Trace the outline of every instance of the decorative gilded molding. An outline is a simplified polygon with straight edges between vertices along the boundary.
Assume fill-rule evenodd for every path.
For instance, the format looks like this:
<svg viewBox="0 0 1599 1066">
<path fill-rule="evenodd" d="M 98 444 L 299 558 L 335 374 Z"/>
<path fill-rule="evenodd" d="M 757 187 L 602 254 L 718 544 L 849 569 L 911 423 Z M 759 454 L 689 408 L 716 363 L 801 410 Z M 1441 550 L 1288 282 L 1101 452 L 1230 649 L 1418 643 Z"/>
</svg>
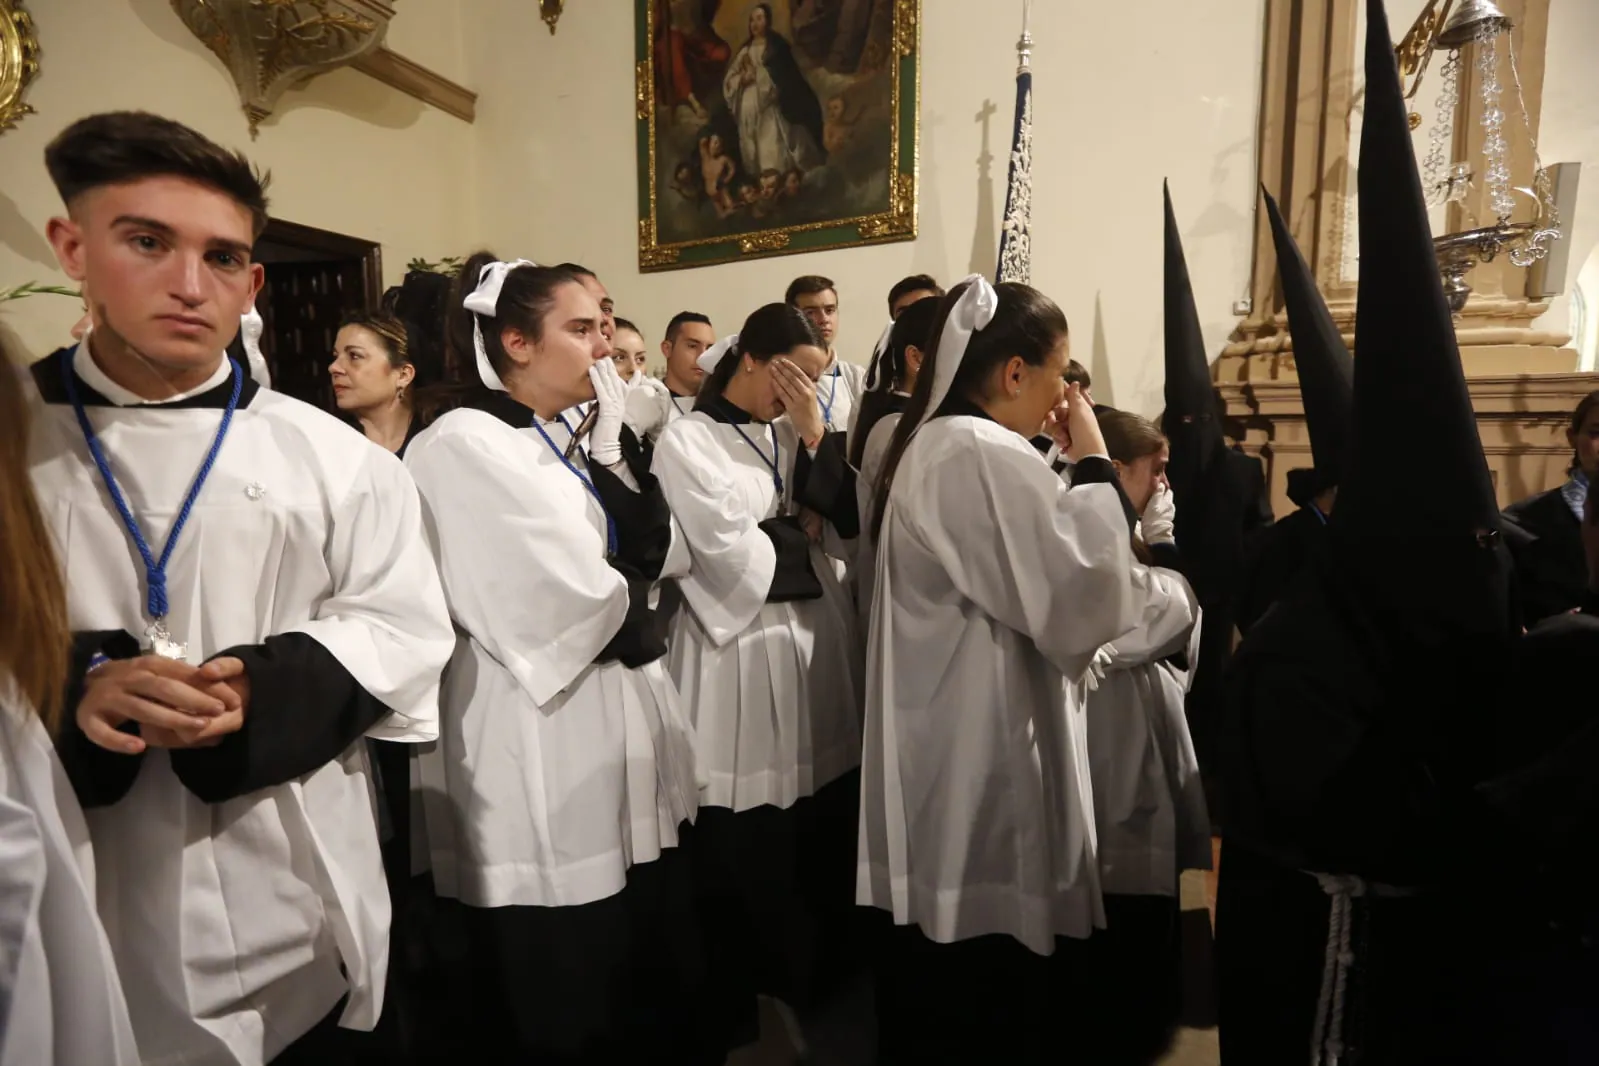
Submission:
<svg viewBox="0 0 1599 1066">
<path fill-rule="evenodd" d="M 639 223 L 640 269 L 669 267 L 677 263 L 681 251 L 676 247 L 658 247 L 656 241 L 656 233 L 653 218 L 640 218 Z"/>
<path fill-rule="evenodd" d="M 29 87 L 38 74 L 40 48 L 30 15 L 22 6 L 21 0 L 0 0 L 0 132 L 13 128 L 23 116 L 34 113 L 34 108 L 23 99 Z"/>
<path fill-rule="evenodd" d="M 915 175 L 897 174 L 891 197 L 889 213 L 861 220 L 858 227 L 862 239 L 875 240 L 898 236 L 914 236 L 916 231 Z"/>
<path fill-rule="evenodd" d="M 475 122 L 476 93 L 384 47 L 380 46 L 359 56 L 351 63 L 352 67 L 387 85 L 469 123 Z"/>
<path fill-rule="evenodd" d="M 563 12 L 564 5 L 563 0 L 540 0 L 539 4 L 541 17 L 548 26 L 551 36 L 555 33 L 558 20 Z"/>
<path fill-rule="evenodd" d="M 645 122 L 649 120 L 653 104 L 653 90 L 651 64 L 647 61 L 639 61 L 635 68 L 635 89 L 636 121 Z"/>
<path fill-rule="evenodd" d="M 919 0 L 898 0 L 895 16 L 894 38 L 896 50 L 899 56 L 908 57 L 916 54 L 919 30 L 918 18 L 919 8 Z"/>
<path fill-rule="evenodd" d="M 170 0 L 171 6 L 189 30 L 225 63 L 237 86 L 253 138 L 261 122 L 270 115 L 283 91 L 328 71 L 345 66 L 380 46 L 394 12 L 390 0 Z"/>
<path fill-rule="evenodd" d="M 776 230 L 749 235 L 740 238 L 740 251 L 745 255 L 780 251 L 787 248 L 791 239 L 788 230 Z"/>
</svg>

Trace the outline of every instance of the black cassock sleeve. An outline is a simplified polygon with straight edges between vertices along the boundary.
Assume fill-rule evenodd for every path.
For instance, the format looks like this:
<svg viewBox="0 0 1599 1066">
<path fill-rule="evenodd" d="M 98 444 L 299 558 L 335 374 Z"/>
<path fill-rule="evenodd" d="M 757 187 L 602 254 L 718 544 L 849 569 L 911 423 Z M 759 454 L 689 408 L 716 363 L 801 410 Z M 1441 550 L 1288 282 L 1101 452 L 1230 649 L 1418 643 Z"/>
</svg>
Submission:
<svg viewBox="0 0 1599 1066">
<path fill-rule="evenodd" d="M 171 755 L 172 769 L 191 792 L 206 803 L 218 803 L 299 778 L 337 759 L 352 743 L 392 712 L 364 689 L 336 657 L 313 638 L 300 632 L 268 636 L 262 643 L 229 648 L 215 657 L 236 657 L 244 663 L 250 686 L 250 700 L 243 727 L 213 748 L 174 750 Z"/>
<path fill-rule="evenodd" d="M 861 533 L 855 488 L 856 473 L 847 461 L 845 448 L 846 434 L 829 431 L 823 435 L 813 458 L 803 446 L 799 449 L 794 470 L 794 501 L 818 513 L 828 520 L 843 539 L 853 539 Z"/>
<path fill-rule="evenodd" d="M 661 658 L 666 652 L 666 622 L 649 605 L 650 594 L 668 555 L 672 536 L 670 511 L 657 479 L 649 470 L 647 453 L 629 427 L 624 426 L 621 438 L 624 460 L 639 489 L 635 491 L 614 473 L 596 464 L 590 464 L 589 471 L 593 484 L 617 530 L 616 554 L 608 561 L 628 581 L 629 607 L 622 626 L 594 661 L 598 662 L 620 661 L 630 667 L 640 667 Z"/>
<path fill-rule="evenodd" d="M 71 662 L 60 725 L 55 740 L 57 752 L 81 806 L 85 808 L 108 806 L 120 800 L 132 786 L 142 764 L 142 753 L 133 755 L 109 751 L 91 742 L 79 728 L 76 717 L 77 708 L 83 697 L 88 666 L 97 653 L 114 660 L 137 658 L 141 652 L 138 640 L 124 631 L 74 631 Z M 137 736 L 138 724 L 129 722 L 121 730 Z"/>
</svg>

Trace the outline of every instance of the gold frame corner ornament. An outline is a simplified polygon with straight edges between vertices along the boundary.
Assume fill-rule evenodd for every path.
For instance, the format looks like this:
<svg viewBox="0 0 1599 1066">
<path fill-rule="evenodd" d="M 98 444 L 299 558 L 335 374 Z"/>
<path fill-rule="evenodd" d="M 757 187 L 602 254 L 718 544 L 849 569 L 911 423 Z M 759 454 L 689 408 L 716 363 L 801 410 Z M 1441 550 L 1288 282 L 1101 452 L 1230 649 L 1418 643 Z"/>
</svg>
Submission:
<svg viewBox="0 0 1599 1066">
<path fill-rule="evenodd" d="M 0 0 L 0 132 L 14 128 L 21 118 L 36 111 L 24 98 L 28 89 L 39 73 L 40 46 L 31 17 L 20 0 Z"/>
<path fill-rule="evenodd" d="M 547 25 L 552 36 L 555 34 L 558 21 L 564 10 L 564 0 L 539 0 L 540 16 Z"/>
</svg>

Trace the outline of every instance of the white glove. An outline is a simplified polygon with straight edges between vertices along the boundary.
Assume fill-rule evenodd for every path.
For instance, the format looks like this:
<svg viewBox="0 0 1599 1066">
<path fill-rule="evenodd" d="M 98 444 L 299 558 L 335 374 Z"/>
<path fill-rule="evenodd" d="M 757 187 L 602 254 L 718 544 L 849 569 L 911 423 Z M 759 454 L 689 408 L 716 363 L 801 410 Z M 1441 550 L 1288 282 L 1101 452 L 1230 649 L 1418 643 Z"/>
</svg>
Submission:
<svg viewBox="0 0 1599 1066">
<path fill-rule="evenodd" d="M 602 359 L 592 364 L 589 374 L 595 390 L 597 412 L 593 426 L 588 436 L 588 451 L 592 461 L 607 467 L 617 465 L 622 459 L 620 436 L 624 420 L 628 388 L 618 374 L 611 359 Z"/>
<path fill-rule="evenodd" d="M 1112 663 L 1112 657 L 1108 649 L 1111 646 L 1107 645 L 1097 649 L 1083 680 L 1088 693 L 1096 691 L 1104 677 L 1107 667 Z"/>
<path fill-rule="evenodd" d="M 646 438 L 654 440 L 665 425 L 670 397 L 664 386 L 657 387 L 652 379 L 646 379 L 644 383 L 628 390 L 625 407 L 625 420 L 642 442 Z M 642 378 L 642 374 L 635 374 L 635 380 Z"/>
<path fill-rule="evenodd" d="M 1174 543 L 1175 505 L 1173 495 L 1169 488 L 1163 484 L 1158 487 L 1146 505 L 1141 521 L 1143 538 L 1148 544 L 1167 543 Z"/>
</svg>

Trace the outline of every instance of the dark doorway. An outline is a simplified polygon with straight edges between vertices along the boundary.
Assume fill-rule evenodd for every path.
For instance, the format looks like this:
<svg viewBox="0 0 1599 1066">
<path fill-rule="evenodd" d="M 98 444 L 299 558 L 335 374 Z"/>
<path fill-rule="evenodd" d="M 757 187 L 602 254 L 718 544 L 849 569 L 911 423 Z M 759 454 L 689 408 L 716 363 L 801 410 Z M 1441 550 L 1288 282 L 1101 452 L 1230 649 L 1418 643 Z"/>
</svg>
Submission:
<svg viewBox="0 0 1599 1066">
<path fill-rule="evenodd" d="M 270 371 L 274 390 L 334 412 L 328 369 L 339 323 L 349 314 L 378 307 L 382 289 L 381 247 L 378 243 L 272 218 L 257 243 L 254 258 L 265 266 L 265 285 L 255 304 L 263 320 L 262 351 Z"/>
</svg>

